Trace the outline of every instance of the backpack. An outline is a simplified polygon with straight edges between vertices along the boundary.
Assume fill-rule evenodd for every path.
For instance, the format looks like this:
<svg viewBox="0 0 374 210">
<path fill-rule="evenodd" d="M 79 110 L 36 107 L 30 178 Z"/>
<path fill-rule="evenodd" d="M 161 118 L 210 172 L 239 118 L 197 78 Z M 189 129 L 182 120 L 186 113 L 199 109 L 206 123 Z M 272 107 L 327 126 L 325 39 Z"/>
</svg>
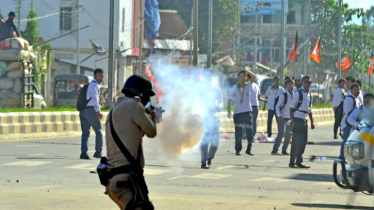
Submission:
<svg viewBox="0 0 374 210">
<path fill-rule="evenodd" d="M 347 115 L 345 122 L 347 126 L 350 125 L 347 120 L 349 115 L 353 112 L 357 105 L 356 102 L 355 98 L 351 95 L 346 96 L 349 97 L 353 99 L 353 103 L 351 111 L 348 112 Z"/>
<path fill-rule="evenodd" d="M 284 102 L 283 106 L 280 107 L 281 112 L 286 105 L 288 100 L 288 95 L 286 91 L 284 94 L 283 92 L 284 98 Z M 276 110 L 276 106 L 279 100 L 280 95 L 279 97 L 278 95 L 278 97 L 276 97 L 274 104 L 274 110 Z"/>
<path fill-rule="evenodd" d="M 299 100 L 296 106 L 295 111 L 297 111 L 309 114 L 309 112 L 301 110 L 298 109 L 301 107 L 303 101 L 303 97 L 302 90 L 301 88 L 299 91 L 298 89 L 299 96 Z M 310 92 L 309 93 L 310 97 L 309 108 L 311 108 L 312 100 L 312 96 Z"/>
<path fill-rule="evenodd" d="M 92 97 L 89 99 L 88 100 L 86 99 L 87 95 L 87 90 L 90 83 L 89 83 L 87 84 L 86 84 L 78 91 L 77 96 L 77 101 L 76 106 L 78 111 L 80 111 L 84 110 L 84 109 L 88 103 L 92 98 Z"/>
</svg>

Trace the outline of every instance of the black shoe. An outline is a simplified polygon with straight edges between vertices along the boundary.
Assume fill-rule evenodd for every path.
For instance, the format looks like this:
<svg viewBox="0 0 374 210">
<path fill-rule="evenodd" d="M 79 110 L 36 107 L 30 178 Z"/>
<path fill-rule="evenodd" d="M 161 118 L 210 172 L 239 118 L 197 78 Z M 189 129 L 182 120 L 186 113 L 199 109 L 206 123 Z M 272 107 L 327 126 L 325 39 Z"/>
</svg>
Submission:
<svg viewBox="0 0 374 210">
<path fill-rule="evenodd" d="M 298 167 L 294 164 L 289 164 L 289 167 L 292 168 L 296 168 Z"/>
<path fill-rule="evenodd" d="M 85 159 L 87 160 L 92 159 L 86 154 L 88 153 L 81 153 L 80 158 L 81 159 Z"/>
<path fill-rule="evenodd" d="M 282 152 L 282 155 L 287 155 L 288 157 L 289 153 L 285 152 Z"/>
<path fill-rule="evenodd" d="M 311 166 L 307 166 L 302 163 L 297 165 L 299 169 L 300 168 L 309 169 L 310 167 Z"/>
<path fill-rule="evenodd" d="M 241 152 L 236 152 L 236 156 L 241 156 Z"/>
<path fill-rule="evenodd" d="M 210 168 L 211 164 L 211 159 L 208 159 L 207 162 L 207 164 Z"/>
<path fill-rule="evenodd" d="M 102 154 L 98 152 L 94 152 L 96 153 L 93 155 L 93 157 L 98 158 L 102 158 Z"/>
<path fill-rule="evenodd" d="M 201 169 L 209 169 L 210 167 L 210 166 L 206 164 L 202 164 L 201 167 Z"/>
<path fill-rule="evenodd" d="M 251 153 L 251 151 L 246 151 L 245 153 L 248 155 L 253 156 L 255 154 Z"/>
<path fill-rule="evenodd" d="M 336 136 L 334 136 L 334 139 L 338 139 L 338 137 Z"/>
<path fill-rule="evenodd" d="M 277 152 L 271 152 L 271 155 L 281 156 L 283 155 Z"/>
</svg>

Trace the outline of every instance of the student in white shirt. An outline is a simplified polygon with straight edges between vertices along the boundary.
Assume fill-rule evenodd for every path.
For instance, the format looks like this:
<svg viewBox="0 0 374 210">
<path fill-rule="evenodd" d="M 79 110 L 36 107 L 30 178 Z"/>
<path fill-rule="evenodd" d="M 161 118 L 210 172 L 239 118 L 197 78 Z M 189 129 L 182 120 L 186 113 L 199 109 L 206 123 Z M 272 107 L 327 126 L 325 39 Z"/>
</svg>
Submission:
<svg viewBox="0 0 374 210">
<path fill-rule="evenodd" d="M 265 96 L 267 100 L 268 108 L 268 114 L 267 127 L 267 131 L 268 137 L 271 137 L 272 133 L 272 125 L 273 119 L 275 115 L 274 105 L 275 99 L 283 93 L 284 93 L 284 89 L 279 85 L 279 80 L 281 79 L 277 76 L 273 77 L 274 85 L 269 87 L 266 92 Z M 266 101 L 264 104 L 263 111 L 265 110 Z"/>
<path fill-rule="evenodd" d="M 279 98 L 275 106 L 276 112 L 276 114 L 278 118 L 277 122 L 278 126 L 278 134 L 275 141 L 272 152 L 270 153 L 273 155 L 289 155 L 287 152 L 288 145 L 289 145 L 292 133 L 291 134 L 290 121 L 289 123 L 290 117 L 290 107 L 293 94 L 294 81 L 290 79 L 285 81 L 286 91 L 286 92 L 279 96 Z M 285 132 L 285 138 L 282 149 L 282 154 L 278 153 L 278 150 L 280 146 L 280 145 Z"/>
<path fill-rule="evenodd" d="M 290 107 L 290 117 L 291 119 L 290 126 L 292 130 L 293 139 L 291 147 L 291 151 L 289 167 L 292 168 L 298 167 L 299 168 L 311 168 L 303 164 L 303 158 L 302 156 L 305 150 L 307 142 L 308 136 L 308 115 L 311 122 L 311 129 L 315 129 L 312 113 L 312 96 L 310 92 L 310 86 L 312 83 L 310 76 L 304 76 L 302 82 L 303 80 L 303 87 L 298 91 L 294 93 Z"/>
<path fill-rule="evenodd" d="M 360 95 L 359 93 L 358 98 L 361 104 L 363 104 L 364 97 L 363 99 L 364 94 L 362 90 L 362 84 L 361 80 L 356 80 L 355 84 L 356 82 L 360 87 Z"/>
<path fill-rule="evenodd" d="M 100 90 L 99 85 L 103 80 L 104 76 L 104 72 L 102 68 L 97 68 L 94 72 L 94 79 L 89 85 L 87 91 L 86 99 L 89 101 L 84 110 L 80 111 L 79 116 L 80 116 L 81 128 L 82 132 L 81 141 L 81 152 L 80 159 L 90 159 L 87 153 L 89 144 L 88 139 L 90 135 L 90 129 L 92 126 L 96 134 L 95 154 L 94 155 L 95 158 L 101 158 L 102 154 L 103 140 L 102 128 L 100 120 L 104 116 L 101 112 L 99 104 L 99 100 Z"/>
<path fill-rule="evenodd" d="M 360 88 L 358 84 L 352 84 L 351 87 L 350 94 L 349 92 L 343 103 L 343 117 L 341 123 L 341 127 L 343 130 L 343 141 L 341 146 L 339 159 L 345 160 L 344 159 L 344 146 L 349 136 L 352 126 L 346 122 L 347 117 L 349 116 L 354 109 L 361 106 L 361 104 L 359 100 L 358 101 L 358 96 L 360 92 Z"/>
<path fill-rule="evenodd" d="M 361 115 L 362 115 L 363 110 L 372 108 L 374 104 L 374 95 L 370 93 L 364 94 L 363 105 L 353 110 L 351 114 L 348 116 L 347 121 L 352 127 L 353 128 L 357 128 L 360 122 L 363 118 Z M 351 128 L 351 132 L 353 131 Z"/>
<path fill-rule="evenodd" d="M 333 129 L 334 135 L 334 139 L 338 139 L 337 134 L 338 129 L 340 126 L 341 121 L 343 116 L 343 103 L 345 95 L 345 90 L 344 92 L 345 84 L 345 79 L 340 79 L 338 84 L 339 84 L 338 88 L 335 91 L 333 95 L 332 106 L 334 111 L 335 117 L 334 127 Z"/>
<path fill-rule="evenodd" d="M 240 156 L 242 148 L 242 139 L 243 135 L 242 133 L 245 129 L 248 143 L 246 151 L 246 154 L 253 155 L 251 151 L 252 146 L 253 134 L 252 118 L 251 95 L 250 87 L 252 86 L 252 83 L 255 76 L 247 67 L 243 70 L 238 73 L 238 78 L 239 82 L 231 88 L 229 95 L 229 99 L 227 105 L 227 117 L 231 118 L 232 114 L 231 113 L 231 104 L 234 104 L 234 113 L 233 115 L 235 127 L 235 145 L 236 155 Z M 251 76 L 252 81 L 245 83 L 246 70 L 247 70 Z"/>
</svg>

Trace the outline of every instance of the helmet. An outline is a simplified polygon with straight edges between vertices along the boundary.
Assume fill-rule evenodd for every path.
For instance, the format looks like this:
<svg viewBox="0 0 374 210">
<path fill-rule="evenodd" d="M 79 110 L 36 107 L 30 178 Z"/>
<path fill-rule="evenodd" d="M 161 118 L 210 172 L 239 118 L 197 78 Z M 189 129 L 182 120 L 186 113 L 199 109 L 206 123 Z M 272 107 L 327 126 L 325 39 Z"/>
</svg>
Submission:
<svg viewBox="0 0 374 210">
<path fill-rule="evenodd" d="M 299 74 L 295 76 L 294 75 L 294 80 L 302 80 L 303 76 L 304 75 Z"/>
<path fill-rule="evenodd" d="M 144 78 L 140 76 L 136 75 L 131 75 L 126 81 L 122 89 L 122 93 L 125 94 L 129 92 L 131 92 L 131 93 L 141 97 L 146 96 L 154 96 L 155 94 L 152 89 L 152 85 L 151 82 Z"/>
</svg>

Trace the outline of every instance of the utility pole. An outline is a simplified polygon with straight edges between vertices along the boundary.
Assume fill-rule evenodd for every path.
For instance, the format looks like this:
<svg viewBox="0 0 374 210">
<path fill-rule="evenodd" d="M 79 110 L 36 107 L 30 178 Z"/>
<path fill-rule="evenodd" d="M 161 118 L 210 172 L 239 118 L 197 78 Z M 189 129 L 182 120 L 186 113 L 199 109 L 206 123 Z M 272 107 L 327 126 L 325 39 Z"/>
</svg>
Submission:
<svg viewBox="0 0 374 210">
<path fill-rule="evenodd" d="M 257 28 L 258 22 L 258 3 L 256 4 L 255 13 L 255 36 L 254 51 L 255 51 L 254 54 L 255 54 L 254 57 L 254 66 L 256 66 L 257 60 L 257 42 L 258 32 Z"/>
<path fill-rule="evenodd" d="M 113 95 L 113 46 L 114 32 L 113 34 L 114 28 L 114 1 L 116 0 L 110 0 L 110 8 L 109 27 L 109 50 L 108 55 L 109 53 L 108 60 L 108 98 L 106 106 L 107 106 L 110 108 L 112 107 Z"/>
<path fill-rule="evenodd" d="M 142 72 L 142 62 L 143 58 L 142 55 L 143 39 L 143 35 L 142 31 L 143 27 L 143 4 L 144 6 L 143 0 L 140 0 L 139 9 L 139 55 L 137 75 L 138 74 L 140 75 Z"/>
<path fill-rule="evenodd" d="M 212 15 L 213 5 L 213 0 L 209 0 L 208 23 L 208 49 L 207 64 L 207 68 L 209 68 L 211 67 L 212 57 L 212 25 L 213 19 Z"/>
<path fill-rule="evenodd" d="M 339 80 L 341 77 L 341 71 L 342 73 L 341 66 L 341 33 L 342 17 L 342 0 L 339 0 L 339 11 L 338 18 L 339 16 L 338 27 L 338 36 L 337 34 L 338 38 L 338 66 L 339 76 Z"/>
<path fill-rule="evenodd" d="M 307 61 L 308 57 L 310 37 L 310 29 L 309 31 L 310 23 L 310 6 L 311 8 L 310 0 L 308 0 L 307 4 L 307 8 L 305 22 L 305 39 L 307 42 L 304 46 L 304 67 L 303 65 L 304 70 L 303 74 L 306 75 L 307 75 L 308 63 Z"/>
<path fill-rule="evenodd" d="M 277 75 L 280 76 L 280 83 L 283 84 L 284 82 L 283 74 L 284 62 L 285 52 L 284 54 L 285 48 L 285 0 L 281 0 L 281 54 L 280 69 L 281 75 Z"/>
<path fill-rule="evenodd" d="M 193 32 L 194 28 L 193 21 L 193 6 L 191 9 L 191 20 L 190 35 L 190 55 L 189 59 L 190 58 L 189 62 L 190 66 L 192 66 L 193 56 Z"/>
<path fill-rule="evenodd" d="M 273 50 L 273 39 L 272 41 L 273 37 L 273 21 L 271 18 L 271 29 L 270 34 L 271 32 L 270 37 L 270 69 L 272 68 L 273 64 L 273 54 L 272 56 Z"/>
<path fill-rule="evenodd" d="M 194 32 L 193 39 L 194 43 L 193 60 L 193 64 L 194 66 L 198 66 L 198 0 L 193 0 L 193 18 Z"/>
<path fill-rule="evenodd" d="M 76 70 L 76 74 L 80 74 L 80 33 L 79 26 L 80 28 L 79 13 L 80 13 L 79 10 L 79 0 L 76 1 L 77 5 L 76 3 L 77 20 L 77 39 L 76 37 L 77 44 L 76 42 L 77 46 L 77 59 Z"/>
<path fill-rule="evenodd" d="M 18 3 L 17 12 L 17 20 L 18 30 L 20 33 L 20 27 L 21 23 L 20 19 L 21 21 L 21 0 L 18 0 L 17 3 Z"/>
</svg>

